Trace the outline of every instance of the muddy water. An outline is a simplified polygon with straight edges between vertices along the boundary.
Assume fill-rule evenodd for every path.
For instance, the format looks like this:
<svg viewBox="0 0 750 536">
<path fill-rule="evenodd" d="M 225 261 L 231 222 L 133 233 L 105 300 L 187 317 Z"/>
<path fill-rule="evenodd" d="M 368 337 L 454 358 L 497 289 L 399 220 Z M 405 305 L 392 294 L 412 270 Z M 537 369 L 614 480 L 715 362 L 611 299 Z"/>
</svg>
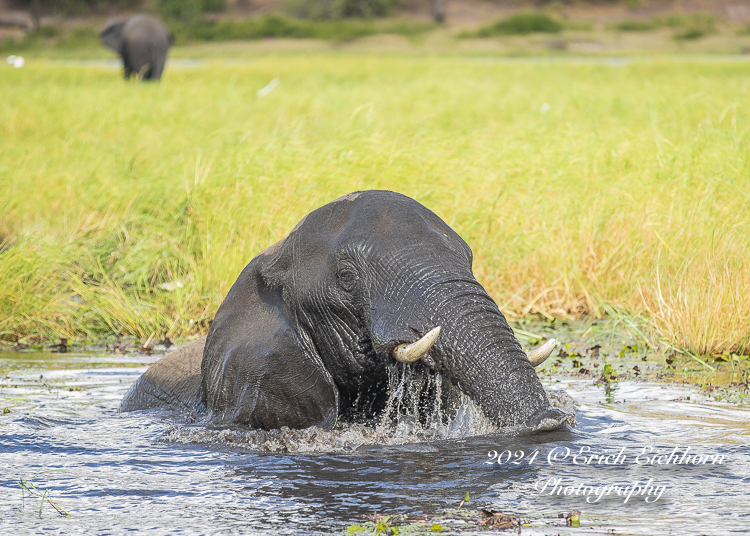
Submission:
<svg viewBox="0 0 750 536">
<path fill-rule="evenodd" d="M 472 500 L 464 509 L 486 508 L 521 517 L 523 534 L 746 534 L 750 526 L 750 410 L 711 401 L 699 392 L 671 386 L 625 380 L 596 386 L 591 378 L 544 374 L 542 379 L 550 390 L 566 390 L 579 404 L 577 427 L 528 437 L 490 433 L 471 407 L 462 406 L 448 429 L 428 441 L 405 423 L 390 431 L 359 426 L 320 434 L 311 431 L 261 434 L 239 430 L 208 430 L 152 413 L 117 414 L 118 404 L 128 387 L 155 357 L 3 352 L 0 361 L 0 533 L 118 533 L 133 529 L 159 533 L 209 534 L 214 533 L 309 534 L 343 532 L 372 512 L 415 515 L 455 510 L 468 491 Z M 62 517 L 46 501 L 39 516 L 40 497 L 21 493 L 20 478 L 31 481 L 70 515 Z M 473 522 L 453 518 L 438 521 L 448 532 L 477 527 Z M 560 514 L 581 510 L 581 528 L 567 528 Z"/>
</svg>

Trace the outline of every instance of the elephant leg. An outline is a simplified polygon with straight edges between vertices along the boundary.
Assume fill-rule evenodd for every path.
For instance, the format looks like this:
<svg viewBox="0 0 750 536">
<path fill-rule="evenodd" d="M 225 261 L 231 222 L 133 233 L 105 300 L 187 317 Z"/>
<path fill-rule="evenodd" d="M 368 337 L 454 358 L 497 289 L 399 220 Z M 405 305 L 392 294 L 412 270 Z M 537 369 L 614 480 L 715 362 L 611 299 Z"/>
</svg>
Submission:
<svg viewBox="0 0 750 536">
<path fill-rule="evenodd" d="M 120 407 L 121 412 L 135 411 L 152 408 L 164 408 L 193 411 L 200 405 L 200 395 L 201 363 L 206 339 L 204 337 L 175 351 L 169 353 L 154 364 L 133 384 L 125 396 Z"/>
<path fill-rule="evenodd" d="M 130 57 L 126 50 L 122 50 L 121 56 L 123 63 L 123 71 L 125 80 L 129 80 L 132 75 L 134 71 L 131 65 Z"/>
<path fill-rule="evenodd" d="M 150 78 L 153 80 L 160 80 L 164 67 L 165 61 L 165 57 L 158 57 L 158 54 L 152 58 L 152 63 L 151 74 Z"/>
<path fill-rule="evenodd" d="M 151 63 L 145 63 L 140 69 L 138 73 L 138 78 L 141 80 L 150 80 L 152 77 L 152 68 Z"/>
</svg>

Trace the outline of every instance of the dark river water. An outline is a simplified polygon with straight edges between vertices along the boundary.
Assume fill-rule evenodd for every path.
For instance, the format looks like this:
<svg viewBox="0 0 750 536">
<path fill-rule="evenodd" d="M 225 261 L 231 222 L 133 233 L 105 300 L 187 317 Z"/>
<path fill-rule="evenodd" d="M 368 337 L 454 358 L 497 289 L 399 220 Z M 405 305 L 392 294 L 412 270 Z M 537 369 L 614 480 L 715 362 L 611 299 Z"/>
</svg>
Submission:
<svg viewBox="0 0 750 536">
<path fill-rule="evenodd" d="M 424 440 L 405 422 L 397 430 L 355 427 L 329 432 L 310 431 L 262 434 L 238 430 L 211 430 L 175 422 L 157 413 L 118 414 L 118 405 L 126 390 L 153 359 L 149 357 L 0 352 L 0 534 L 114 534 L 134 530 L 157 534 L 298 534 L 343 533 L 372 514 L 442 515 L 443 510 L 456 510 L 468 491 L 471 500 L 463 510 L 489 509 L 522 518 L 521 534 L 750 534 L 750 410 L 708 401 L 702 394 L 679 387 L 623 381 L 608 387 L 593 384 L 591 379 L 556 377 L 544 380 L 549 390 L 565 390 L 580 404 L 576 428 L 522 438 L 491 432 L 469 405 L 461 408 L 452 425 L 441 432 L 442 439 Z M 469 519 L 439 520 L 444 533 L 481 529 Z M 581 528 L 567 527 L 561 514 L 580 510 Z M 70 516 L 61 516 L 46 500 L 40 513 L 41 495 L 45 495 Z M 37 495 L 22 491 L 20 481 L 36 486 Z M 429 525 L 401 528 L 401 535 Z"/>
</svg>

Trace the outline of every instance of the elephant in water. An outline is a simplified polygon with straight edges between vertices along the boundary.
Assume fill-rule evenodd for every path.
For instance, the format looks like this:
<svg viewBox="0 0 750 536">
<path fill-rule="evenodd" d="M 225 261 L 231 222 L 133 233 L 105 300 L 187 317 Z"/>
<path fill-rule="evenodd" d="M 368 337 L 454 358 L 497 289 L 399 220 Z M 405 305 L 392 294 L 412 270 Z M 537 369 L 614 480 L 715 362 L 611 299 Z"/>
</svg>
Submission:
<svg viewBox="0 0 750 536">
<path fill-rule="evenodd" d="M 127 80 L 133 74 L 144 80 L 160 80 L 164 68 L 167 52 L 172 43 L 171 33 L 155 18 L 145 14 L 138 14 L 124 20 L 117 20 L 109 23 L 100 35 L 104 44 L 119 54 L 123 61 L 124 75 Z"/>
<path fill-rule="evenodd" d="M 332 428 L 338 420 L 349 421 L 354 407 L 381 408 L 388 395 L 384 376 L 396 360 L 440 375 L 471 398 L 497 426 L 536 430 L 554 429 L 573 417 L 552 406 L 533 368 L 549 356 L 556 344 L 553 339 L 527 356 L 497 305 L 472 275 L 472 251 L 458 234 L 426 207 L 403 195 L 387 191 L 365 191 L 346 195 L 308 214 L 287 237 L 259 254 L 245 267 L 220 306 L 207 336 L 163 357 L 136 381 L 121 403 L 121 412 L 159 407 L 196 411 L 210 424 L 239 424 L 261 429 L 321 427 Z"/>
</svg>

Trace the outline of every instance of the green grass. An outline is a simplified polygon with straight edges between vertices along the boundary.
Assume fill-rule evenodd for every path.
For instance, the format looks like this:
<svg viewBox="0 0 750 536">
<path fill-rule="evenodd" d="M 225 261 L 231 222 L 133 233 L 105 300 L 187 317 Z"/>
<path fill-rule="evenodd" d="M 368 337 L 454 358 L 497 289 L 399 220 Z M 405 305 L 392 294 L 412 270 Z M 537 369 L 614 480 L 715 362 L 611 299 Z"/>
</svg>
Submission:
<svg viewBox="0 0 750 536">
<path fill-rule="evenodd" d="M 259 252 L 281 238 L 309 211 L 349 191 L 384 187 L 412 196 L 442 216 L 474 249 L 476 275 L 508 315 L 580 316 L 624 313 L 644 317 L 669 344 L 700 355 L 750 351 L 750 168 L 748 158 L 750 74 L 742 62 L 644 61 L 624 65 L 497 62 L 425 56 L 406 58 L 330 53 L 255 55 L 246 63 L 210 63 L 194 68 L 168 68 L 162 84 L 124 83 L 117 70 L 29 60 L 23 69 L 5 68 L 0 79 L 0 261 L 0 338 L 65 337 L 70 339 L 120 333 L 141 337 L 168 332 L 173 338 L 204 330 L 241 268 Z M 277 76 L 282 82 L 269 96 L 260 99 L 255 92 Z"/>
<path fill-rule="evenodd" d="M 610 29 L 623 32 L 645 32 L 657 30 L 663 28 L 670 28 L 676 30 L 673 37 L 678 40 L 695 40 L 717 32 L 717 19 L 713 14 L 699 13 L 695 13 L 688 15 L 673 15 L 655 18 L 648 20 L 639 19 L 639 20 L 628 19 L 613 24 L 609 26 Z"/>
</svg>

